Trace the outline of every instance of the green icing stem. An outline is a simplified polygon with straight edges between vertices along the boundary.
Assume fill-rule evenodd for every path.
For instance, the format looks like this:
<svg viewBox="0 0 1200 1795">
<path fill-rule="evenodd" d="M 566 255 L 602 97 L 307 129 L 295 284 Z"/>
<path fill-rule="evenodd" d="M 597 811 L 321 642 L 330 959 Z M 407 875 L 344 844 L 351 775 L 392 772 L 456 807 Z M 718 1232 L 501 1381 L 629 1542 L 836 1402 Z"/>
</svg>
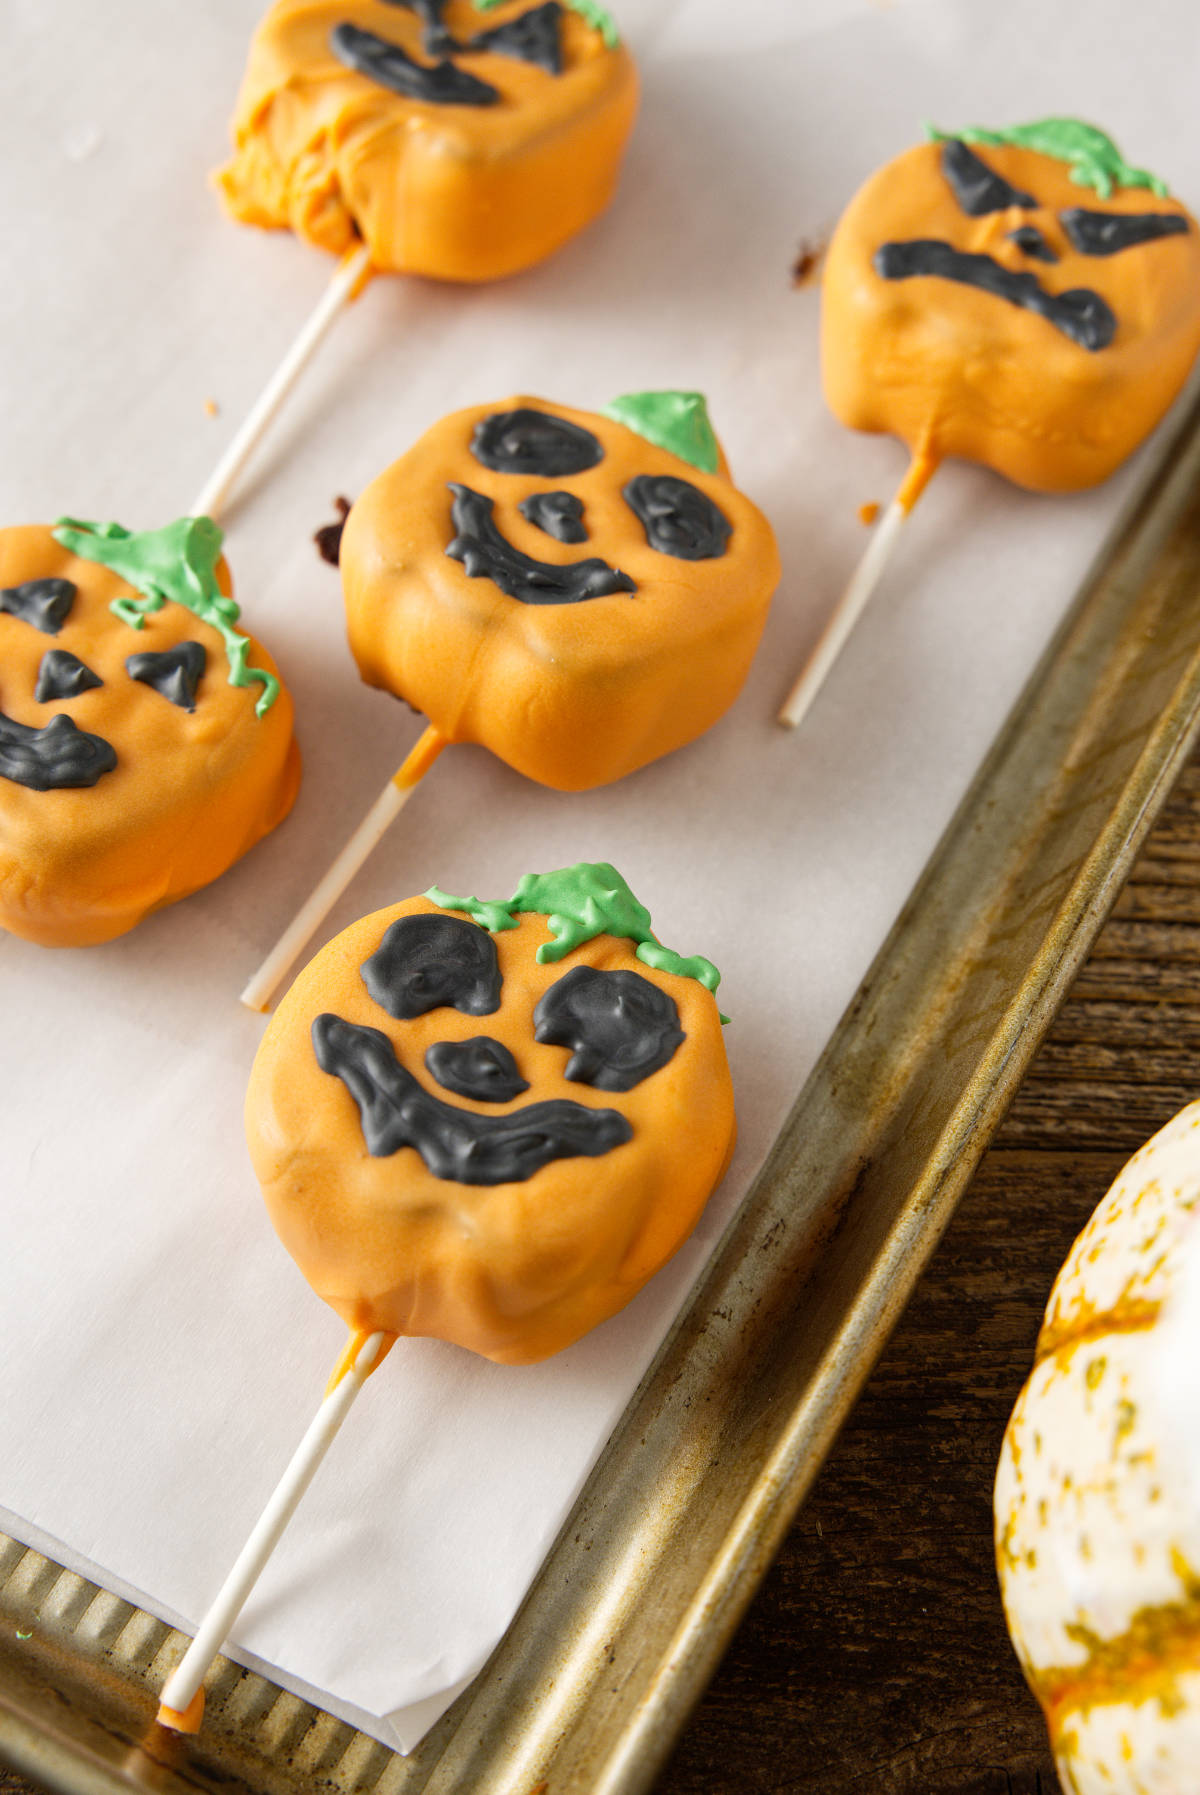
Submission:
<svg viewBox="0 0 1200 1795">
<path fill-rule="evenodd" d="M 1102 198 L 1109 199 L 1114 187 L 1147 188 L 1160 197 L 1168 196 L 1168 185 L 1160 178 L 1126 163 L 1111 138 L 1097 127 L 1073 118 L 1049 118 L 999 130 L 971 127 L 946 133 L 926 122 L 926 134 L 937 142 L 951 137 L 991 146 L 1012 145 L 1032 150 L 1069 164 L 1071 179 L 1077 184 L 1093 188 Z"/>
<path fill-rule="evenodd" d="M 655 445 L 665 449 L 706 473 L 715 474 L 719 471 L 719 446 L 709 418 L 705 397 L 697 392 L 665 390 L 633 393 L 620 396 L 601 408 L 601 413 L 624 425 Z"/>
<path fill-rule="evenodd" d="M 263 688 L 255 706 L 256 716 L 263 717 L 278 697 L 280 681 L 264 669 L 248 665 L 249 639 L 233 627 L 241 613 L 236 601 L 221 592 L 215 575 L 224 535 L 211 518 L 184 516 L 156 531 L 130 532 L 119 524 L 60 518 L 53 532 L 55 539 L 80 557 L 107 566 L 144 595 L 140 600 L 114 599 L 109 606 L 115 615 L 135 629 L 142 629 L 146 616 L 157 611 L 169 600 L 180 604 L 220 633 L 229 661 L 228 683 L 239 688 L 258 681 Z"/>
<path fill-rule="evenodd" d="M 620 36 L 613 16 L 599 0 L 565 0 L 565 4 L 575 11 L 594 29 L 600 34 L 606 47 L 611 50 L 617 48 L 620 42 Z M 504 0 L 474 0 L 478 11 L 489 11 Z"/>
<path fill-rule="evenodd" d="M 464 912 L 492 934 L 517 927 L 517 914 L 540 914 L 547 918 L 554 941 L 541 945 L 536 956 L 539 963 L 555 963 L 586 942 L 606 933 L 637 942 L 636 957 L 652 968 L 694 979 L 710 992 L 716 992 L 721 975 L 712 962 L 701 956 L 683 957 L 658 942 L 652 934 L 650 915 L 615 868 L 607 863 L 581 863 L 552 873 L 524 875 L 511 899 L 501 902 L 454 896 L 433 885 L 424 895 L 442 909 Z"/>
</svg>

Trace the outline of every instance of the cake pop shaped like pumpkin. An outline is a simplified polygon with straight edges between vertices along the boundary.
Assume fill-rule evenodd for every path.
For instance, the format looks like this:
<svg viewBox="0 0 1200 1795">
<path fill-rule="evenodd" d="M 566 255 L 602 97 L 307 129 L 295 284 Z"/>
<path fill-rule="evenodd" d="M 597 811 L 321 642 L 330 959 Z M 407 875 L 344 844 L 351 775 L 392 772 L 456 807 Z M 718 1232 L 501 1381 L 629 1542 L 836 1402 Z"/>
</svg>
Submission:
<svg viewBox="0 0 1200 1795">
<path fill-rule="evenodd" d="M 265 649 L 235 627 L 239 614 L 220 552 L 221 534 L 207 518 L 183 518 L 159 531 L 133 534 L 116 524 L 95 525 L 63 520 L 59 527 L 26 526 L 0 530 L 0 927 L 44 945 L 84 945 L 105 941 L 133 927 L 143 916 L 215 879 L 288 814 L 300 779 L 290 700 Z"/>
<path fill-rule="evenodd" d="M 462 281 L 495 279 L 536 263 L 584 227 L 609 202 L 636 108 L 637 82 L 633 63 L 600 0 L 315 0 L 276 0 L 255 35 L 235 117 L 235 156 L 219 178 L 228 207 L 243 222 L 286 229 L 337 255 L 364 241 L 372 267 Z"/>
<path fill-rule="evenodd" d="M 442 1337 L 502 1363 L 528 1363 L 558 1351 L 622 1307 L 682 1244 L 727 1165 L 735 1135 L 732 1094 L 715 997 L 718 973 L 707 959 L 684 959 L 654 940 L 649 915 L 612 866 L 587 864 L 523 879 L 511 900 L 491 903 L 432 891 L 365 918 L 338 935 L 301 973 L 267 1029 L 250 1080 L 245 1117 L 251 1154 L 275 1228 L 312 1287 L 356 1330 Z"/>
<path fill-rule="evenodd" d="M 850 203 L 831 242 L 823 281 L 822 350 L 825 393 L 838 419 L 854 428 L 895 434 L 926 469 L 949 455 L 981 462 L 1027 488 L 1057 492 L 1087 487 L 1109 476 L 1158 422 L 1179 390 L 1200 347 L 1200 242 L 1195 221 L 1158 178 L 1126 164 L 1105 134 L 1077 120 L 1053 119 L 1003 130 L 965 129 L 909 150 L 871 177 Z"/>
<path fill-rule="evenodd" d="M 366 683 L 390 689 L 425 714 L 443 740 L 480 742 L 520 772 L 558 790 L 581 790 L 612 781 L 697 737 L 725 712 L 744 684 L 780 571 L 774 537 L 765 518 L 732 482 L 699 394 L 645 393 L 624 396 L 597 414 L 526 396 L 468 408 L 441 420 L 364 492 L 349 514 L 340 550 L 350 644 Z"/>
</svg>

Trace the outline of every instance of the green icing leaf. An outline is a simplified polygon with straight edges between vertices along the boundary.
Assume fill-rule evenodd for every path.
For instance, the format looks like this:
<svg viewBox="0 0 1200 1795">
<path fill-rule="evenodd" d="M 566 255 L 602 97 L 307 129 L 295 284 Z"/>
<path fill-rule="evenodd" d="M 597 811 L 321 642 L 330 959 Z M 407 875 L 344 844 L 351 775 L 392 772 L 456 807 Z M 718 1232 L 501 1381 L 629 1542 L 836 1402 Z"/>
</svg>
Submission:
<svg viewBox="0 0 1200 1795">
<path fill-rule="evenodd" d="M 510 914 L 511 905 L 500 901 L 480 900 L 473 896 L 457 897 L 443 891 L 435 885 L 424 893 L 425 897 L 443 909 L 465 912 L 474 921 L 489 932 L 495 933 L 513 929 L 518 926 L 514 916 Z"/>
<path fill-rule="evenodd" d="M 613 16 L 599 0 L 564 0 L 565 4 L 575 11 L 594 29 L 600 34 L 606 47 L 610 49 L 618 48 L 620 36 Z M 489 11 L 504 0 L 474 0 L 478 11 Z"/>
<path fill-rule="evenodd" d="M 649 391 L 620 396 L 601 408 L 602 413 L 706 473 L 715 474 L 719 468 L 719 447 L 710 421 L 704 396 L 696 392 L 670 391 Z"/>
<path fill-rule="evenodd" d="M 652 968 L 694 979 L 712 993 L 720 983 L 720 973 L 712 962 L 701 956 L 683 957 L 659 943 L 651 933 L 651 917 L 616 869 L 607 863 L 583 863 L 551 873 L 524 875 L 511 900 L 495 901 L 453 897 L 434 885 L 423 895 L 443 909 L 463 911 L 491 933 L 516 927 L 516 914 L 539 914 L 546 917 L 554 940 L 540 947 L 536 957 L 540 963 L 556 963 L 576 948 L 604 933 L 636 941 L 636 957 Z"/>
<path fill-rule="evenodd" d="M 228 683 L 239 688 L 258 681 L 263 688 L 254 708 L 261 719 L 271 707 L 281 689 L 278 679 L 266 670 L 248 665 L 249 639 L 233 627 L 241 613 L 237 603 L 221 592 L 215 575 L 224 535 L 210 517 L 182 517 L 156 531 L 131 532 L 116 522 L 100 523 L 62 517 L 52 532 L 56 540 L 82 558 L 105 565 L 143 594 L 142 600 L 113 600 L 109 609 L 136 630 L 169 599 L 185 607 L 221 634 L 229 662 Z"/>
<path fill-rule="evenodd" d="M 943 132 L 927 122 L 924 128 L 933 141 L 943 141 L 950 137 L 991 146 L 1013 144 L 1068 163 L 1071 178 L 1076 184 L 1093 188 L 1102 198 L 1109 198 L 1114 187 L 1145 188 L 1164 198 L 1170 190 L 1161 178 L 1126 163 L 1111 138 L 1095 126 L 1072 118 L 1051 118 L 997 130 L 971 126 L 952 132 Z"/>
</svg>

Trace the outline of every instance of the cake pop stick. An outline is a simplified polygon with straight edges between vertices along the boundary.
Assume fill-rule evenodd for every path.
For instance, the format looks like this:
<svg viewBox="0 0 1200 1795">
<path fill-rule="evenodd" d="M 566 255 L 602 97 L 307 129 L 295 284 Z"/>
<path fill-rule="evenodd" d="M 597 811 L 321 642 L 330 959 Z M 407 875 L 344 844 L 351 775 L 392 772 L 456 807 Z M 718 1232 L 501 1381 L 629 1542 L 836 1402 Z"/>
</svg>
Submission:
<svg viewBox="0 0 1200 1795">
<path fill-rule="evenodd" d="M 367 247 L 363 244 L 346 252 L 338 264 L 325 291 L 191 507 L 191 515 L 217 519 L 240 474 L 288 396 L 346 305 L 361 292 L 371 274 Z"/>
<path fill-rule="evenodd" d="M 681 956 L 656 940 L 649 914 L 614 868 L 600 862 L 522 878 L 511 900 L 489 901 L 432 890 L 354 923 L 302 971 L 266 1031 L 251 1073 L 246 1105 L 247 1144 L 273 1224 L 308 1282 L 353 1329 L 346 1357 L 359 1384 L 397 1336 L 438 1337 L 502 1364 L 530 1364 L 562 1350 L 623 1307 L 683 1244 L 728 1163 L 736 1136 L 732 1091 L 714 994 L 720 975 L 708 959 Z M 160 1720 L 188 1731 L 199 1725 L 204 1674 L 356 1393 L 345 1378 L 329 1396 L 185 1658 L 165 1687 Z"/>
<path fill-rule="evenodd" d="M 292 703 L 267 652 L 240 630 L 218 528 L 205 518 L 186 517 L 156 531 L 132 533 L 119 525 L 60 520 L 58 527 L 27 526 L 0 531 L 0 652 L 4 708 L 0 715 L 0 928 L 48 946 L 79 946 L 111 940 L 149 914 L 213 880 L 288 815 L 300 780 L 299 758 L 292 729 Z"/>
<path fill-rule="evenodd" d="M 834 234 L 825 263 L 822 298 L 822 369 L 826 397 L 837 418 L 853 428 L 895 434 L 910 448 L 913 464 L 813 658 L 780 712 L 782 723 L 798 722 L 880 575 L 908 511 L 935 467 L 949 455 L 977 461 L 1030 490 L 1052 493 L 1084 489 L 1105 480 L 1156 426 L 1178 392 L 1200 348 L 1200 238 L 1195 221 L 1156 176 L 1127 164 L 1105 133 L 1077 120 L 1051 119 L 998 131 L 969 128 L 952 135 L 938 132 L 876 173 L 851 201 Z"/>
<path fill-rule="evenodd" d="M 799 727 L 884 573 L 902 527 L 939 464 L 928 453 L 914 457 L 902 485 L 874 527 L 868 546 L 828 621 L 810 657 L 779 711 L 779 721 L 787 727 Z"/>
<path fill-rule="evenodd" d="M 266 1007 L 272 987 L 442 746 L 463 741 L 479 742 L 526 776 L 557 790 L 578 791 L 613 781 L 697 737 L 723 714 L 742 688 L 780 571 L 771 526 L 732 482 L 700 394 L 642 393 L 620 397 L 598 415 L 523 397 L 467 409 L 444 419 L 366 490 L 347 518 L 340 551 L 350 644 L 364 680 L 400 695 L 429 719 L 429 729 L 375 807 L 243 996 L 254 1008 Z"/>
<path fill-rule="evenodd" d="M 389 781 L 285 932 L 241 994 L 241 1002 L 253 1010 L 265 1010 L 274 991 L 291 968 L 336 901 L 402 809 L 423 776 L 447 743 L 432 725 L 424 731 L 408 756 Z"/>
<path fill-rule="evenodd" d="M 519 272 L 550 255 L 595 218 L 610 200 L 637 103 L 637 73 L 608 10 L 596 0 L 361 0 L 276 0 L 254 35 L 234 121 L 234 156 L 217 181 L 233 217 L 265 228 L 286 228 L 342 260 L 320 302 L 201 493 L 196 511 L 212 516 L 223 508 L 234 481 L 337 316 L 374 273 L 385 271 L 477 283 Z"/>
<path fill-rule="evenodd" d="M 320 1407 L 210 1608 L 205 1615 L 186 1654 L 164 1687 L 157 1719 L 162 1724 L 179 1732 L 197 1732 L 203 1717 L 202 1684 L 207 1673 L 339 1431 L 365 1381 L 393 1345 L 395 1336 L 378 1330 L 366 1336 L 352 1334 L 334 1372 Z"/>
</svg>

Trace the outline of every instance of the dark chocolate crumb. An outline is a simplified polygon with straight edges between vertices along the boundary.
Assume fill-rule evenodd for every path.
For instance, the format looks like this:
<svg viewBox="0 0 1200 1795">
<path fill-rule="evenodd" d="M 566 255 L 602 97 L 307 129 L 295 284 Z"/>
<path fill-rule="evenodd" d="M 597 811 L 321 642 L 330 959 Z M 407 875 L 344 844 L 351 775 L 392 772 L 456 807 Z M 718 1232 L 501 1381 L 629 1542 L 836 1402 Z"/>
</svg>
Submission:
<svg viewBox="0 0 1200 1795">
<path fill-rule="evenodd" d="M 313 538 L 321 558 L 332 566 L 339 565 L 341 541 L 346 519 L 351 508 L 351 501 L 340 495 L 332 502 L 339 515 L 338 521 L 324 525 L 315 532 Z"/>
<path fill-rule="evenodd" d="M 791 279 L 793 287 L 802 287 L 811 283 L 816 275 L 827 246 L 824 242 L 805 239 L 800 242 L 798 251 L 791 268 Z"/>
</svg>

